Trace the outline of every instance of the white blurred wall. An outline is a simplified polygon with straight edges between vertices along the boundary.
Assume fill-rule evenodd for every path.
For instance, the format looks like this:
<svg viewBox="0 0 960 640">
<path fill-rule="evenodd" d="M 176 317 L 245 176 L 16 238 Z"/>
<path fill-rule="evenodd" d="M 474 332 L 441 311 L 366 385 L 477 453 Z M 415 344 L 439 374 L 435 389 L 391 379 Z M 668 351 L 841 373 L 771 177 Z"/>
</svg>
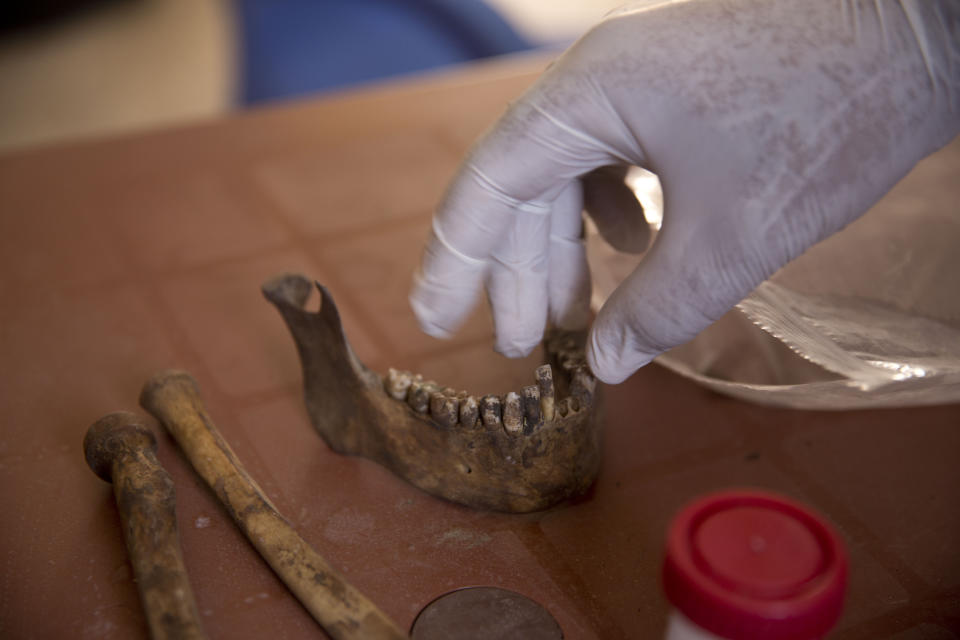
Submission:
<svg viewBox="0 0 960 640">
<path fill-rule="evenodd" d="M 0 150 L 167 125 L 219 115 L 230 108 L 235 85 L 235 42 L 228 0 L 145 0 L 95 11 L 69 22 L 0 40 Z M 534 43 L 569 43 L 620 2 L 608 0 L 486 0 Z"/>
<path fill-rule="evenodd" d="M 599 21 L 611 10 L 624 4 L 627 0 L 486 0 L 487 3 L 495 8 L 505 17 L 524 35 L 534 42 L 547 43 L 556 43 L 571 42 L 593 24 Z"/>
<path fill-rule="evenodd" d="M 65 22 L 6 37 L 0 44 L 0 147 L 13 148 L 164 125 L 216 115 L 228 109 L 234 81 L 233 33 L 226 9 L 228 0 L 148 0 L 91 11 Z"/>
</svg>

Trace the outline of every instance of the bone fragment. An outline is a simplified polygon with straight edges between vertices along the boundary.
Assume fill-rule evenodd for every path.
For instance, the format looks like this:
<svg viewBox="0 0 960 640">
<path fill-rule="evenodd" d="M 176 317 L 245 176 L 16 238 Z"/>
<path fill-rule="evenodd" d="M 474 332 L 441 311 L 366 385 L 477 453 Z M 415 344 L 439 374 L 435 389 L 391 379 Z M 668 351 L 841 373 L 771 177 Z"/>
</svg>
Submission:
<svg viewBox="0 0 960 640">
<path fill-rule="evenodd" d="M 522 398 L 524 421 L 524 433 L 528 435 L 540 427 L 543 423 L 541 413 L 541 402 L 539 385 L 530 385 L 523 388 L 521 392 Z"/>
<path fill-rule="evenodd" d="M 479 409 L 477 399 L 472 396 L 466 396 L 460 401 L 459 414 L 459 422 L 463 427 L 472 428 L 477 424 L 479 417 Z"/>
<path fill-rule="evenodd" d="M 446 428 L 452 428 L 457 424 L 459 417 L 459 402 L 456 397 L 449 395 L 444 392 L 435 391 L 431 394 L 430 405 L 430 411 L 433 418 L 437 423 Z"/>
<path fill-rule="evenodd" d="M 480 415 L 485 426 L 489 428 L 500 427 L 502 420 L 502 405 L 500 397 L 495 395 L 487 395 L 481 398 L 479 407 Z"/>
<path fill-rule="evenodd" d="M 193 640 L 205 638 L 181 553 L 175 513 L 175 490 L 173 482 L 156 457 L 156 440 L 152 432 L 138 416 L 123 411 L 104 416 L 89 428 L 84 439 L 84 451 L 88 465 L 101 479 L 112 483 L 137 586 L 153 640 Z"/>
<path fill-rule="evenodd" d="M 504 428 L 508 433 L 515 434 L 521 433 L 523 429 L 523 403 L 521 397 L 515 392 L 510 391 L 505 395 L 503 403 L 503 424 Z"/>
<path fill-rule="evenodd" d="M 291 331 L 302 365 L 306 409 L 315 428 L 334 452 L 369 458 L 429 494 L 474 508 L 518 513 L 545 509 L 589 489 L 599 469 L 599 426 L 595 419 L 596 400 L 563 418 L 556 416 L 560 399 L 569 395 L 571 378 L 561 366 L 558 347 L 567 344 L 571 360 L 580 354 L 581 362 L 586 333 L 547 327 L 544 337 L 545 362 L 553 364 L 555 406 L 555 419 L 538 430 L 535 437 L 519 437 L 502 427 L 503 398 L 485 402 L 478 397 L 477 412 L 484 427 L 445 429 L 429 414 L 429 396 L 420 399 L 420 412 L 413 410 L 409 389 L 405 400 L 399 402 L 387 392 L 385 380 L 360 362 L 346 339 L 347 334 L 330 291 L 318 283 L 319 303 L 318 312 L 306 309 L 311 287 L 309 278 L 287 273 L 264 284 L 263 293 L 274 304 Z M 461 424 L 474 421 L 466 395 L 458 391 Z M 515 427 L 523 423 L 522 402 L 512 419 Z M 544 396 L 541 392 L 541 419 Z"/>
<path fill-rule="evenodd" d="M 369 600 L 342 577 L 322 556 L 300 537 L 286 519 L 280 514 L 243 467 L 206 412 L 196 381 L 186 372 L 164 371 L 157 374 L 145 384 L 140 399 L 141 405 L 157 418 L 177 441 L 190 463 L 224 505 L 237 524 L 265 560 L 329 635 L 337 640 L 401 640 L 409 637 Z"/>
<path fill-rule="evenodd" d="M 388 394 L 395 399 L 401 401 L 405 400 L 408 391 L 413 381 L 413 376 L 410 372 L 404 371 L 399 371 L 389 368 L 386 383 L 386 389 Z"/>
<path fill-rule="evenodd" d="M 555 393 L 552 368 L 548 363 L 537 368 L 535 374 L 540 394 L 540 405 L 542 417 L 545 423 L 553 421 L 555 414 Z"/>
</svg>

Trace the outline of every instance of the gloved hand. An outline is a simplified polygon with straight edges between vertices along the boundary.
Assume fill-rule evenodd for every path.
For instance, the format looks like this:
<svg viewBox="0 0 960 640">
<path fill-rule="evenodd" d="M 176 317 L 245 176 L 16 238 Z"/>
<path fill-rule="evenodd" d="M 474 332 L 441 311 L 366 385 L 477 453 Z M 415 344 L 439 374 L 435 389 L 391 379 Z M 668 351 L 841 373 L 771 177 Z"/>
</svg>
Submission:
<svg viewBox="0 0 960 640">
<path fill-rule="evenodd" d="M 540 341 L 546 320 L 568 328 L 585 325 L 588 317 L 589 277 L 581 236 L 581 212 L 584 200 L 606 234 L 636 248 L 646 242 L 639 210 L 610 189 L 618 184 L 603 167 L 637 165 L 657 173 L 662 183 L 665 206 L 662 230 L 638 268 L 619 286 L 597 315 L 588 344 L 588 362 L 601 381 L 619 382 L 660 353 L 695 336 L 788 261 L 861 215 L 922 158 L 950 141 L 960 130 L 960 2 L 953 0 L 694 0 L 635 4 L 600 23 L 563 55 L 473 147 L 438 209 L 410 299 L 424 331 L 436 336 L 450 335 L 466 317 L 485 283 L 494 316 L 497 350 L 509 356 L 524 356 Z"/>
</svg>

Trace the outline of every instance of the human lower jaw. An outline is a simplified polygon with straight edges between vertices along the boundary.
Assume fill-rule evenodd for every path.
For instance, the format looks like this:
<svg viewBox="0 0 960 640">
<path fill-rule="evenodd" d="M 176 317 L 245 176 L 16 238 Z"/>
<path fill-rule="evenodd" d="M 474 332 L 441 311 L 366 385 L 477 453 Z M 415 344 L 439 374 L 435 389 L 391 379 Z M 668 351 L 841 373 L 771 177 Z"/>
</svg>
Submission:
<svg viewBox="0 0 960 640">
<path fill-rule="evenodd" d="M 340 453 L 358 455 L 378 462 L 423 491 L 470 507 L 509 512 L 526 512 L 544 509 L 586 491 L 594 481 L 600 464 L 596 381 L 584 361 L 584 332 L 549 330 L 543 342 L 547 363 L 535 369 L 531 385 L 503 395 L 473 395 L 425 379 L 415 373 L 390 369 L 385 377 L 367 368 L 355 356 L 346 339 L 335 304 L 328 290 L 318 283 L 322 303 L 317 313 L 304 309 L 313 286 L 301 275 L 280 275 L 263 284 L 263 294 L 278 308 L 294 337 L 302 365 L 306 405 L 312 423 L 330 447 Z"/>
</svg>

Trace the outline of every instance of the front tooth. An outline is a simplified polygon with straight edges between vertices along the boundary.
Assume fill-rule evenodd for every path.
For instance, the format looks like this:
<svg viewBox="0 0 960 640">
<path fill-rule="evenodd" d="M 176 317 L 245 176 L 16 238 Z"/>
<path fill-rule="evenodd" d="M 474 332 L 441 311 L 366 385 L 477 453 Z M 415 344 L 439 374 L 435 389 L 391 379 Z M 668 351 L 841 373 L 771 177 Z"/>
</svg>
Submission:
<svg viewBox="0 0 960 640">
<path fill-rule="evenodd" d="M 407 397 L 407 402 L 410 407 L 418 413 L 427 413 L 429 406 L 431 393 L 435 390 L 436 386 L 434 382 L 424 382 L 415 378 L 411 384 Z"/>
<path fill-rule="evenodd" d="M 432 418 L 444 427 L 451 428 L 457 423 L 459 415 L 459 403 L 456 398 L 443 392 L 436 391 L 431 394 L 430 401 L 430 410 Z"/>
<path fill-rule="evenodd" d="M 548 363 L 537 368 L 535 374 L 540 393 L 540 405 L 542 417 L 545 422 L 549 422 L 554 419 L 555 409 L 555 393 L 553 379 L 552 368 Z"/>
<path fill-rule="evenodd" d="M 574 370 L 572 377 L 570 389 L 570 395 L 579 401 L 580 406 L 585 407 L 589 406 L 592 402 L 593 395 L 596 387 L 596 379 L 589 370 L 586 365 L 582 365 Z"/>
<path fill-rule="evenodd" d="M 461 425 L 465 427 L 471 428 L 475 426 L 478 420 L 479 414 L 479 410 L 478 403 L 475 397 L 467 395 L 460 400 L 459 413 L 459 420 Z"/>
<path fill-rule="evenodd" d="M 538 386 L 533 385 L 522 388 L 522 399 L 525 428 L 524 432 L 528 435 L 542 425 L 540 395 L 540 390 Z"/>
<path fill-rule="evenodd" d="M 481 398 L 479 405 L 479 410 L 482 421 L 486 427 L 491 428 L 501 425 L 502 408 L 501 399 L 495 395 L 487 395 Z"/>
<path fill-rule="evenodd" d="M 515 434 L 521 433 L 523 429 L 523 404 L 519 395 L 515 392 L 510 391 L 505 395 L 503 405 L 503 424 L 504 428 L 508 433 Z"/>
<path fill-rule="evenodd" d="M 406 397 L 409 389 L 414 378 L 410 372 L 404 371 L 400 371 L 390 368 L 388 371 L 388 376 L 386 382 L 386 390 L 388 394 L 396 400 L 403 401 Z"/>
</svg>

